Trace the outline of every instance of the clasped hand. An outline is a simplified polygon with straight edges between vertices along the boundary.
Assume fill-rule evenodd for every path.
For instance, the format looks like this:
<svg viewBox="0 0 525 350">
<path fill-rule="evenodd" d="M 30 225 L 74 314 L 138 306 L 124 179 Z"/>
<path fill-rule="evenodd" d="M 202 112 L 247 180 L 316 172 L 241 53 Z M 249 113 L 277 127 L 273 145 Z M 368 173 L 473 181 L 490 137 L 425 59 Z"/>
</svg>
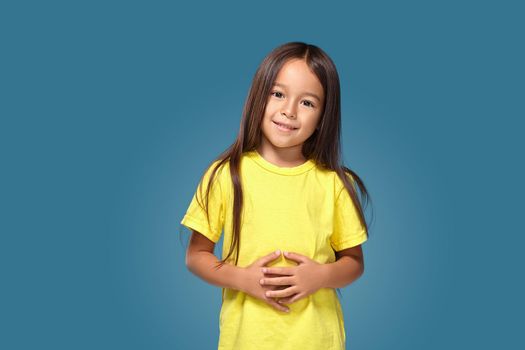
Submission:
<svg viewBox="0 0 525 350">
<path fill-rule="evenodd" d="M 266 267 L 265 265 L 281 256 L 279 251 L 278 251 L 259 259 L 247 268 L 247 285 L 244 291 L 249 294 L 265 301 L 279 310 L 284 311 L 290 311 L 284 305 L 293 303 L 315 292 L 324 286 L 324 280 L 326 275 L 324 265 L 317 262 L 303 255 L 292 252 L 284 252 L 284 258 L 297 262 L 298 266 L 288 267 Z M 259 287 L 253 285 L 257 277 Z M 277 301 L 270 298 L 279 298 Z"/>
</svg>

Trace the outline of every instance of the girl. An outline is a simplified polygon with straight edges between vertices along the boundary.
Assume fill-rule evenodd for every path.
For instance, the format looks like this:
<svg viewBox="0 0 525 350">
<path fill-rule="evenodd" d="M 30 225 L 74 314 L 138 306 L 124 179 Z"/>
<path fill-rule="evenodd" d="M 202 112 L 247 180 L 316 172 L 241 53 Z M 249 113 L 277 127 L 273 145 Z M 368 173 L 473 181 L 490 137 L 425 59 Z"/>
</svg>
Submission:
<svg viewBox="0 0 525 350">
<path fill-rule="evenodd" d="M 218 349 L 345 349 L 345 333 L 342 309 L 335 290 L 351 283 L 362 275 L 364 266 L 361 244 L 368 239 L 368 228 L 357 194 L 356 183 L 360 190 L 362 201 L 369 202 L 368 193 L 361 179 L 350 169 L 340 164 L 340 91 L 338 74 L 332 60 L 318 47 L 300 42 L 291 42 L 275 48 L 258 67 L 244 108 L 238 137 L 232 145 L 210 164 L 204 173 L 181 224 L 193 231 L 186 254 L 186 265 L 190 271 L 209 283 L 223 288 Z M 222 260 L 218 261 L 213 252 L 224 229 Z"/>
</svg>

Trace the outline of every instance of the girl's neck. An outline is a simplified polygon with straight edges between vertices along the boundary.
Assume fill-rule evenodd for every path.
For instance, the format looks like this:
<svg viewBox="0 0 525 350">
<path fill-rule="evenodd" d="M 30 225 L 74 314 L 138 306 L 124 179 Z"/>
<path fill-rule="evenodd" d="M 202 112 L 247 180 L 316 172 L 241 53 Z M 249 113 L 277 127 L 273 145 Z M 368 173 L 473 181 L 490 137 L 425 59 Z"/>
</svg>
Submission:
<svg viewBox="0 0 525 350">
<path fill-rule="evenodd" d="M 262 144 L 256 147 L 257 152 L 266 160 L 271 163 L 277 166 L 284 167 L 294 167 L 303 164 L 306 160 L 302 153 L 302 145 L 298 145 L 293 147 L 281 148 L 275 147 L 268 145 Z"/>
</svg>

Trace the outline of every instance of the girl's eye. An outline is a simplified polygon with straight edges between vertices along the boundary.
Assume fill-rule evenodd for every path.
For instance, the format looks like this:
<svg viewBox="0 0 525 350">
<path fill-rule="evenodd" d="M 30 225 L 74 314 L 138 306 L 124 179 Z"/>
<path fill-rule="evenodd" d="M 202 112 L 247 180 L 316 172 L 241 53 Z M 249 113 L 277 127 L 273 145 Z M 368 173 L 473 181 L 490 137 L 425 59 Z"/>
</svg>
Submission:
<svg viewBox="0 0 525 350">
<path fill-rule="evenodd" d="M 304 101 L 309 104 L 308 105 L 308 106 L 313 108 L 314 107 L 315 107 L 310 101 L 306 100 Z"/>
<path fill-rule="evenodd" d="M 276 97 L 278 98 L 282 97 L 282 93 L 278 91 L 273 91 L 272 90 L 271 95 Z M 312 102 L 308 100 L 305 100 L 303 101 L 307 103 L 307 107 L 309 107 L 314 108 L 315 106 Z"/>
</svg>

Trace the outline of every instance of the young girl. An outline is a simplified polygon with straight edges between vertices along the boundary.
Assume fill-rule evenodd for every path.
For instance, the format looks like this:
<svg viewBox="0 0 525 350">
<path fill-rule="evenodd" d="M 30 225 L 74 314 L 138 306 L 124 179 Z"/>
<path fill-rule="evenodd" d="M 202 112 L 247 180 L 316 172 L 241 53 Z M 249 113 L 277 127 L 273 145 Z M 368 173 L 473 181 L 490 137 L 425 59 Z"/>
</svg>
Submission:
<svg viewBox="0 0 525 350">
<path fill-rule="evenodd" d="M 190 271 L 209 283 L 223 288 L 218 349 L 303 349 L 345 349 L 345 332 L 342 309 L 335 290 L 351 283 L 362 275 L 364 266 L 361 244 L 368 239 L 368 229 L 357 193 L 358 184 L 363 202 L 368 202 L 369 196 L 361 179 L 352 171 L 341 164 L 340 143 L 340 89 L 338 76 L 334 63 L 321 48 L 300 42 L 291 42 L 275 48 L 263 61 L 257 70 L 244 108 L 238 137 L 234 143 L 208 166 L 181 223 L 193 231 L 186 255 L 186 264 Z M 222 260 L 217 260 L 213 250 L 224 229 Z"/>
</svg>

